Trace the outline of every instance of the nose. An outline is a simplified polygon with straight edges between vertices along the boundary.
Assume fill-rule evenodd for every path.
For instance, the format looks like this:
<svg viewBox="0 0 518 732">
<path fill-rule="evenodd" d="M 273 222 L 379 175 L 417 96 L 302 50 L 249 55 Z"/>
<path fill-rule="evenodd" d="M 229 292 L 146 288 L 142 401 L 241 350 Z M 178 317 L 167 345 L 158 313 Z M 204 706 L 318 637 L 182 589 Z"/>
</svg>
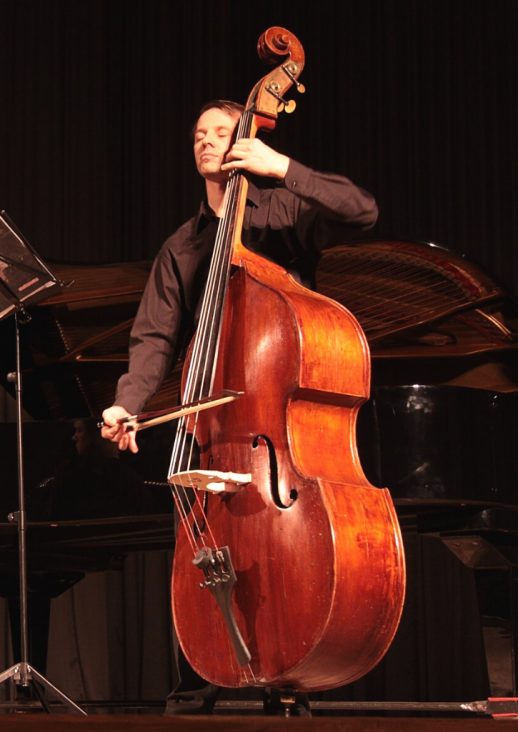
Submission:
<svg viewBox="0 0 518 732">
<path fill-rule="evenodd" d="M 214 147 L 215 135 L 215 134 L 210 131 L 207 131 L 202 141 L 203 147 L 205 147 L 209 146 Z"/>
</svg>

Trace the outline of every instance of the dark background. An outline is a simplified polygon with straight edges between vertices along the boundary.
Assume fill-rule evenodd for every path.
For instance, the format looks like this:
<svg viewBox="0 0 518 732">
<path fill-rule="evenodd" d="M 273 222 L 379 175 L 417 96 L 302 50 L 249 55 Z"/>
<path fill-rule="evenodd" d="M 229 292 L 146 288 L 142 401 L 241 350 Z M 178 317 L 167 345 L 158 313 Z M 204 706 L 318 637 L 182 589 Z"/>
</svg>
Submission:
<svg viewBox="0 0 518 732">
<path fill-rule="evenodd" d="M 194 170 L 189 131 L 202 103 L 217 96 L 244 102 L 256 81 L 268 71 L 260 64 L 255 47 L 259 36 L 269 25 L 284 25 L 298 36 L 306 52 L 305 96 L 295 95 L 299 106 L 293 116 L 282 115 L 271 139 L 275 147 L 316 168 L 345 174 L 377 196 L 381 219 L 372 233 L 377 238 L 401 236 L 436 242 L 465 253 L 518 290 L 517 222 L 516 119 L 518 3 L 508 0 L 328 0 L 310 4 L 285 0 L 255 2 L 219 0 L 0 0 L 0 87 L 2 91 L 0 143 L 0 204 L 44 258 L 82 262 L 104 262 L 152 258 L 166 237 L 195 211 L 202 188 Z"/>
</svg>

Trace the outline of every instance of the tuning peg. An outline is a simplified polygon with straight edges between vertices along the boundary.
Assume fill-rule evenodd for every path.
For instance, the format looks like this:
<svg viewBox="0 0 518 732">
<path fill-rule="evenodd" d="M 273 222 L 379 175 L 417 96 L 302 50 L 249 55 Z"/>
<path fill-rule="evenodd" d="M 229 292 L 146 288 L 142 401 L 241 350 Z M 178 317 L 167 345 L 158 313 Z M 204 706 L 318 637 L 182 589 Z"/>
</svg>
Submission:
<svg viewBox="0 0 518 732">
<path fill-rule="evenodd" d="M 296 108 L 296 104 L 294 100 L 287 101 L 281 97 L 277 90 L 280 88 L 278 84 L 274 83 L 266 86 L 266 90 L 276 98 L 279 102 L 277 110 L 278 114 L 285 110 L 289 114 L 293 112 Z"/>
<path fill-rule="evenodd" d="M 297 77 L 296 79 L 297 68 L 293 63 L 288 65 L 283 65 L 282 68 L 285 73 L 296 86 L 298 93 L 305 93 L 306 90 L 304 85 L 298 81 Z"/>
<path fill-rule="evenodd" d="M 290 114 L 294 111 L 296 107 L 296 103 L 293 99 L 288 101 L 282 100 L 279 104 L 277 110 L 278 114 L 284 111 L 289 114 Z"/>
</svg>

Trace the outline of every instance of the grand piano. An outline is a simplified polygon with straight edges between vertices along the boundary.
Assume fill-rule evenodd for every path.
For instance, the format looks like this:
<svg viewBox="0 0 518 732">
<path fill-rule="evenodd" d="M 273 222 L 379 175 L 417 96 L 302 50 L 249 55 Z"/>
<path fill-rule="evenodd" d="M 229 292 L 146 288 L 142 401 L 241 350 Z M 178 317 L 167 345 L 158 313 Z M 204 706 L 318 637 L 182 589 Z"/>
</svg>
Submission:
<svg viewBox="0 0 518 732">
<path fill-rule="evenodd" d="M 474 576 L 491 695 L 496 696 L 518 695 L 515 653 L 518 629 L 515 602 L 518 519 L 516 509 L 518 374 L 517 362 L 518 306 L 513 297 L 488 274 L 465 258 L 436 245 L 409 241 L 363 241 L 324 252 L 317 275 L 318 291 L 343 303 L 357 317 L 367 336 L 372 354 L 372 394 L 359 417 L 358 442 L 363 466 L 372 484 L 390 488 L 410 552 L 417 536 L 439 545 Z M 171 544 L 172 504 L 165 481 L 172 426 L 142 432 L 139 456 L 115 455 L 100 441 L 95 425 L 103 409 L 111 404 L 117 377 L 126 370 L 128 334 L 151 266 L 148 262 L 105 266 L 51 264 L 54 273 L 70 286 L 31 309 L 31 321 L 22 330 L 24 405 L 29 421 L 25 426 L 30 457 L 27 479 L 29 520 L 36 522 L 29 561 L 40 582 L 44 566 L 63 590 L 86 572 L 117 565 L 126 551 Z M 148 410 L 168 407 L 178 400 L 181 363 L 147 405 Z M 0 495 L 0 523 L 16 508 L 14 460 L 4 467 L 4 484 L 11 488 Z M 14 550 L 12 526 L 3 524 L 3 570 L 12 560 Z M 14 368 L 13 355 L 5 346 L 0 356 L 0 383 L 9 391 L 6 374 Z M 12 321 L 0 322 L 2 343 L 12 343 Z M 1 425 L 3 442 L 14 439 L 12 425 Z M 12 577 L 0 584 L 4 595 L 14 594 Z M 67 529 L 67 521 L 84 526 L 80 531 Z"/>
</svg>

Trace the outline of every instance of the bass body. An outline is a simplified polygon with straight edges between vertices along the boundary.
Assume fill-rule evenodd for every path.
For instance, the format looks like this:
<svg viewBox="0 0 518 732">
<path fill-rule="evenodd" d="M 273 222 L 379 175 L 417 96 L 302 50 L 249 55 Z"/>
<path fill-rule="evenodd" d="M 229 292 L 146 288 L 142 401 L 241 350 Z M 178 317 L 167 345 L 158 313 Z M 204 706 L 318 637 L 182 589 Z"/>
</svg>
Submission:
<svg viewBox="0 0 518 732">
<path fill-rule="evenodd" d="M 299 286 L 283 269 L 239 247 L 233 260 L 240 266 L 229 281 L 214 388 L 243 392 L 241 399 L 198 415 L 195 431 L 203 470 L 249 474 L 249 482 L 218 495 L 207 494 L 203 516 L 195 504 L 188 519 L 195 532 L 204 533 L 206 522 L 219 545 L 228 547 L 237 581 L 231 595 L 232 612 L 249 655 L 249 663 L 238 662 L 225 619 L 210 591 L 200 588 L 200 569 L 193 564 L 191 547 L 184 532 L 179 532 L 175 553 L 172 587 L 174 621 L 183 651 L 196 672 L 214 684 L 229 687 L 255 685 L 311 691 L 330 688 L 353 681 L 368 672 L 384 655 L 397 629 L 404 598 L 405 570 L 399 526 L 388 491 L 371 486 L 363 474 L 355 445 L 356 413 L 369 394 L 370 364 L 367 340 L 355 318 L 341 305 Z"/>
</svg>

